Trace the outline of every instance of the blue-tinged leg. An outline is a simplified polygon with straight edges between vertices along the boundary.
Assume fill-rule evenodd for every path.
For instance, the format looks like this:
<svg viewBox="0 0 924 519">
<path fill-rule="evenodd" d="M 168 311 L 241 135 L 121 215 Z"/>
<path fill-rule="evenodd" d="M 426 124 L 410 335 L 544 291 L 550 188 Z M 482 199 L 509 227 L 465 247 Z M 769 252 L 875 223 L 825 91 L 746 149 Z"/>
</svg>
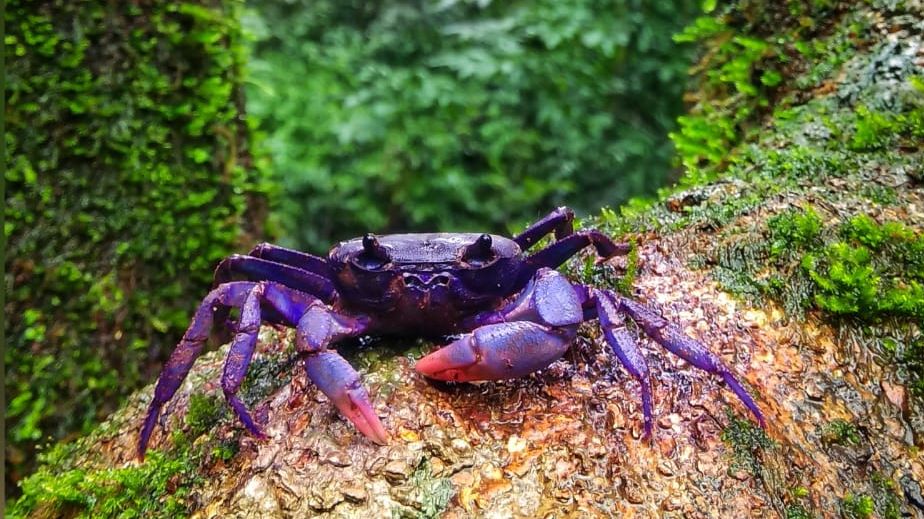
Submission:
<svg viewBox="0 0 924 519">
<path fill-rule="evenodd" d="M 547 215 L 531 225 L 520 234 L 512 239 L 525 251 L 549 233 L 554 231 L 556 239 L 560 240 L 565 237 L 573 234 L 573 224 L 574 214 L 572 210 L 566 207 L 559 207 L 551 212 Z"/>
<path fill-rule="evenodd" d="M 418 360 L 415 369 L 425 376 L 439 380 L 458 381 L 492 380 L 516 378 L 545 367 L 561 357 L 575 337 L 577 326 L 582 320 L 583 314 L 578 295 L 567 280 L 556 271 L 544 269 L 539 271 L 517 299 L 498 313 L 487 313 L 475 318 L 472 324 L 477 326 L 473 331 L 450 344 Z"/>
<path fill-rule="evenodd" d="M 143 459 L 149 439 L 163 405 L 171 399 L 188 373 L 193 363 L 200 353 L 209 336 L 213 321 L 213 314 L 216 308 L 238 306 L 242 304 L 246 295 L 257 285 L 252 282 L 234 282 L 221 285 L 213 290 L 203 299 L 182 339 L 169 358 L 160 375 L 139 437 L 138 456 Z"/>
<path fill-rule="evenodd" d="M 333 281 L 329 278 L 313 272 L 293 266 L 264 259 L 240 255 L 231 255 L 223 260 L 215 270 L 214 283 L 219 284 L 230 281 L 235 273 L 254 281 L 273 281 L 317 297 L 326 302 L 332 302 L 337 295 Z"/>
<path fill-rule="evenodd" d="M 722 377 L 726 383 L 742 402 L 751 412 L 757 420 L 761 427 L 765 427 L 765 419 L 753 399 L 719 358 L 707 349 L 699 342 L 689 337 L 678 327 L 640 303 L 613 293 L 609 293 L 613 301 L 618 303 L 619 310 L 628 314 L 642 329 L 649 336 L 659 344 L 696 367 L 705 371 Z"/>
<path fill-rule="evenodd" d="M 564 238 L 533 254 L 527 258 L 527 262 L 536 269 L 543 268 L 556 268 L 582 249 L 592 245 L 594 246 L 599 257 L 598 261 L 604 261 L 617 255 L 625 255 L 630 251 L 631 245 L 627 243 L 618 244 L 613 242 L 609 237 L 598 231 L 592 230 L 578 232 Z"/>
<path fill-rule="evenodd" d="M 592 293 L 598 319 L 606 340 L 625 369 L 639 382 L 644 419 L 644 438 L 650 438 L 652 433 L 653 425 L 652 405 L 649 370 L 645 359 L 634 337 L 625 329 L 623 316 L 618 312 L 618 304 L 603 291 L 593 290 Z"/>
<path fill-rule="evenodd" d="M 238 398 L 237 393 L 248 371 L 257 343 L 258 335 L 262 319 L 262 308 L 270 309 L 283 318 L 287 324 L 294 326 L 313 306 L 322 304 L 317 298 L 276 283 L 268 282 L 261 282 L 254 287 L 244 300 L 236 333 L 225 362 L 221 383 L 226 399 L 240 420 L 252 435 L 261 439 L 266 437 L 252 418 L 244 403 Z"/>
<path fill-rule="evenodd" d="M 258 439 L 266 437 L 255 423 L 246 407 L 236 394 L 244 380 L 255 350 L 261 321 L 261 300 L 265 286 L 261 283 L 248 294 L 241 309 L 241 315 L 238 323 L 237 332 L 231 345 L 225 362 L 221 379 L 221 385 L 226 399 L 248 431 Z"/>
<path fill-rule="evenodd" d="M 326 259 L 307 253 L 278 246 L 270 243 L 260 243 L 249 252 L 248 256 L 259 258 L 296 267 L 302 269 L 329 279 L 331 278 L 331 271 Z"/>
</svg>

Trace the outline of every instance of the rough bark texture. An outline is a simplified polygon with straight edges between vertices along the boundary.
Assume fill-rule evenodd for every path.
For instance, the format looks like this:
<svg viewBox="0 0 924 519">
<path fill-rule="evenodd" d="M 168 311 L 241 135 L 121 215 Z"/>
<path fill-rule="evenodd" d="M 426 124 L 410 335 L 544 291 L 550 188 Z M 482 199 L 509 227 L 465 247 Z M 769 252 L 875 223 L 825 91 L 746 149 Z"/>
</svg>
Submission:
<svg viewBox="0 0 924 519">
<path fill-rule="evenodd" d="M 922 93 L 914 84 L 923 66 L 921 4 L 869 5 L 835 12 L 838 21 L 856 17 L 865 27 L 827 78 L 807 94 L 786 100 L 788 110 L 771 113 L 748 139 L 723 179 L 678 192 L 640 213 L 604 214 L 597 224 L 640 241 L 633 293 L 716 351 L 753 391 L 769 422 L 766 434 L 752 425 L 741 405 L 717 378 L 694 369 L 642 337 L 652 374 L 657 426 L 652 444 L 639 440 L 642 422 L 637 383 L 616 365 L 594 324 L 587 324 L 567 356 L 539 374 L 501 383 L 446 385 L 428 383 L 412 371 L 413 360 L 431 343 L 384 341 L 344 346 L 344 352 L 361 371 L 392 442 L 378 447 L 360 436 L 307 381 L 292 353 L 292 334 L 263 328 L 261 355 L 248 378 L 245 398 L 270 437 L 264 442 L 248 437 L 224 406 L 218 384 L 225 347 L 200 359 L 168 410 L 165 429 L 155 431 L 152 446 L 156 451 L 142 466 L 133 460 L 136 437 L 152 388 L 141 391 L 92 436 L 46 454 L 47 468 L 28 481 L 18 514 L 48 517 L 104 507 L 63 493 L 59 482 L 80 473 L 75 489 L 88 480 L 130 498 L 138 488 L 159 489 L 153 496 L 128 503 L 143 514 L 169 506 L 202 517 L 567 517 L 922 517 L 924 421 L 920 399 L 920 313 L 917 286 L 924 204 L 921 182 Z M 865 216 L 879 223 L 904 222 L 889 232 L 895 248 L 910 247 L 897 274 L 884 269 L 874 280 L 839 291 L 837 269 L 861 272 L 835 256 L 856 238 L 877 255 L 871 235 L 850 236 Z M 870 123 L 868 112 L 883 95 L 892 100 L 891 127 Z M 569 271 L 612 286 L 609 270 L 588 272 L 579 257 Z"/>
</svg>

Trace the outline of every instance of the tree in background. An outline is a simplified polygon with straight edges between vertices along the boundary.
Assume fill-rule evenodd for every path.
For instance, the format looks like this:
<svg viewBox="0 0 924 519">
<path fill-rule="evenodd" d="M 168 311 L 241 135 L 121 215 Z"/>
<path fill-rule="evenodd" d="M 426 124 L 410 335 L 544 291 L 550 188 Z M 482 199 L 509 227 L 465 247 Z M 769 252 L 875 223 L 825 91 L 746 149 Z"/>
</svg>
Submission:
<svg viewBox="0 0 924 519">
<path fill-rule="evenodd" d="M 697 5 L 669 1 L 585 0 L 530 2 L 422 2 L 257 1 L 246 19 L 255 36 L 247 107 L 260 118 L 274 170 L 282 189 L 279 211 L 289 244 L 321 252 L 334 241 L 370 230 L 483 229 L 505 230 L 563 202 L 586 211 L 626 201 L 630 197 L 653 192 L 670 176 L 672 147 L 666 137 L 682 107 L 681 95 L 689 59 L 670 39 L 697 11 Z"/>
<path fill-rule="evenodd" d="M 243 116 L 239 13 L 243 5 L 238 0 L 204 0 L 184 3 L 163 2 L 131 3 L 8 2 L 6 9 L 7 102 L 6 106 L 7 188 L 5 233 L 8 243 L 5 278 L 7 329 L 7 495 L 17 492 L 11 483 L 31 470 L 37 445 L 89 430 L 144 381 L 152 379 L 156 368 L 178 340 L 198 299 L 208 290 L 211 270 L 218 259 L 261 234 L 265 202 L 259 169 L 251 162 L 250 131 Z"/>
</svg>

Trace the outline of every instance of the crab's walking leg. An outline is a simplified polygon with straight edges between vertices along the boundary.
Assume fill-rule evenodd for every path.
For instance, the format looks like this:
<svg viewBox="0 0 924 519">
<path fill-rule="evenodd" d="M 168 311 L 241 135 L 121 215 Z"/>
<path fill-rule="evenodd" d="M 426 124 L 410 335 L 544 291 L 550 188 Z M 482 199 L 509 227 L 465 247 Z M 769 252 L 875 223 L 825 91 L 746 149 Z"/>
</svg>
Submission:
<svg viewBox="0 0 924 519">
<path fill-rule="evenodd" d="M 264 259 L 234 254 L 224 259 L 215 270 L 214 279 L 215 284 L 225 283 L 232 279 L 233 274 L 239 274 L 254 281 L 266 280 L 280 283 L 289 287 L 315 296 L 326 302 L 331 302 L 336 296 L 336 290 L 332 281 L 328 278 L 313 272 L 293 266 Z"/>
<path fill-rule="evenodd" d="M 564 238 L 533 254 L 527 258 L 527 262 L 536 269 L 543 268 L 556 268 L 579 251 L 588 246 L 593 245 L 599 257 L 598 261 L 604 261 L 614 256 L 627 254 L 631 250 L 631 245 L 627 243 L 616 244 L 609 237 L 598 231 L 592 230 L 578 232 Z"/>
<path fill-rule="evenodd" d="M 253 420 L 248 410 L 237 394 L 249 368 L 256 347 L 258 335 L 262 319 L 261 303 L 265 303 L 290 324 L 295 324 L 305 314 L 312 304 L 320 304 L 317 298 L 282 285 L 270 282 L 261 282 L 250 291 L 243 302 L 236 334 L 232 343 L 225 363 L 221 380 L 222 389 L 229 404 L 250 433 L 259 438 L 266 437 Z"/>
<path fill-rule="evenodd" d="M 618 306 L 615 301 L 602 291 L 592 290 L 591 292 L 597 315 L 606 340 L 625 369 L 639 382 L 641 395 L 644 420 L 644 438 L 651 438 L 653 421 L 649 370 L 645 359 L 635 339 L 623 326 L 624 322 L 623 316 L 617 310 Z"/>
<path fill-rule="evenodd" d="M 331 271 L 326 259 L 314 255 L 264 242 L 257 245 L 246 255 L 296 267 L 319 275 L 326 278 L 331 278 Z"/>
<path fill-rule="evenodd" d="M 607 292 L 614 302 L 618 303 L 618 309 L 628 314 L 642 329 L 649 336 L 659 344 L 696 367 L 705 371 L 722 377 L 728 386 L 751 412 L 757 420 L 761 427 L 765 427 L 765 420 L 758 407 L 750 395 L 741 385 L 720 359 L 699 342 L 687 336 L 680 328 L 666 320 L 647 307 L 637 302 L 611 292 Z"/>
<path fill-rule="evenodd" d="M 559 207 L 531 225 L 525 230 L 513 239 L 520 247 L 524 251 L 528 249 L 543 237 L 549 233 L 554 231 L 556 239 L 560 240 L 565 237 L 573 234 L 573 224 L 574 214 L 572 210 L 566 207 Z"/>
<path fill-rule="evenodd" d="M 261 310 L 260 305 L 265 285 L 261 283 L 252 290 L 246 297 L 241 309 L 241 314 L 236 333 L 225 362 L 221 379 L 221 385 L 226 399 L 241 421 L 252 435 L 262 439 L 266 437 L 255 423 L 243 402 L 238 398 L 237 393 L 245 377 L 254 353 L 261 321 Z"/>
<path fill-rule="evenodd" d="M 336 297 L 336 291 L 330 279 L 317 273 L 294 266 L 252 256 L 233 255 L 224 259 L 215 270 L 213 282 L 216 286 L 231 281 L 235 273 L 252 281 L 273 281 L 319 298 L 330 304 Z M 276 259 L 292 259 L 292 255 L 302 254 L 288 249 L 269 247 L 269 255 Z M 237 325 L 227 320 L 231 309 L 221 308 L 215 313 L 215 319 L 220 323 L 228 323 L 223 330 L 230 329 Z M 272 307 L 264 309 L 263 319 L 276 324 L 284 321 Z M 263 249 L 259 246 L 253 250 L 262 255 Z M 221 341 L 226 342 L 230 337 L 222 334 Z"/>
<path fill-rule="evenodd" d="M 327 348 L 333 343 L 347 337 L 352 337 L 364 333 L 368 326 L 368 319 L 347 317 L 336 313 L 319 302 L 311 305 L 299 321 L 297 328 L 296 348 L 304 358 L 304 366 L 309 379 L 326 395 L 345 417 L 349 419 L 361 433 L 376 443 L 387 444 L 388 436 L 373 408 L 367 392 L 361 384 L 360 376 L 351 365 L 335 351 Z"/>
<path fill-rule="evenodd" d="M 209 336 L 213 320 L 213 313 L 218 307 L 240 306 L 246 296 L 257 284 L 250 282 L 234 282 L 221 285 L 213 290 L 203 299 L 182 339 L 166 363 L 157 382 L 153 398 L 149 406 L 139 439 L 138 450 L 139 458 L 143 459 L 147 444 L 162 406 L 171 399 L 188 373 L 193 363 L 200 353 Z"/>
<path fill-rule="evenodd" d="M 570 283 L 558 272 L 548 269 L 541 269 L 518 298 L 500 312 L 482 314 L 473 332 L 424 357 L 417 362 L 415 369 L 428 377 L 440 380 L 459 381 L 492 380 L 516 378 L 545 367 L 561 357 L 576 335 L 576 328 L 583 318 L 580 301 Z"/>
</svg>

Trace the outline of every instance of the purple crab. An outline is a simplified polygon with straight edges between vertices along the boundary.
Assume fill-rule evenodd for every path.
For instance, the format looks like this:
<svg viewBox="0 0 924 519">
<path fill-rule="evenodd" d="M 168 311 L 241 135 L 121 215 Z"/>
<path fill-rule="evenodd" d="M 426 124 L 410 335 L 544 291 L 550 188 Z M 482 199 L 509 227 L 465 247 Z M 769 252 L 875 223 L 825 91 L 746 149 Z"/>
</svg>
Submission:
<svg viewBox="0 0 924 519">
<path fill-rule="evenodd" d="M 721 377 L 763 427 L 764 419 L 754 400 L 717 356 L 645 305 L 612 291 L 574 283 L 554 269 L 585 247 L 594 246 L 599 262 L 628 253 L 630 246 L 616 243 L 597 230 L 573 231 L 573 212 L 565 207 L 555 210 L 512 239 L 492 234 L 462 233 L 402 234 L 378 236 L 370 234 L 337 244 L 325 258 L 268 244 L 260 244 L 247 255 L 232 255 L 221 262 L 215 271 L 215 286 L 199 306 L 187 331 L 162 370 L 139 437 L 138 456 L 142 458 L 163 405 L 172 398 L 208 339 L 214 321 L 224 322 L 235 307 L 239 312 L 220 383 L 226 399 L 248 431 L 256 437 L 265 437 L 237 394 L 253 357 L 261 322 L 296 327 L 296 350 L 310 379 L 361 433 L 377 444 L 385 444 L 389 437 L 375 412 L 358 373 L 331 347 L 342 339 L 367 335 L 458 336 L 454 341 L 418 360 L 415 370 L 432 379 L 460 382 L 517 378 L 544 368 L 565 354 L 583 321 L 597 319 L 606 340 L 624 367 L 640 384 L 645 436 L 650 438 L 653 421 L 649 374 L 645 359 L 632 335 L 623 327 L 626 314 L 653 340 L 696 367 Z M 530 254 L 526 251 L 550 232 L 557 238 L 551 245 Z"/>
</svg>

